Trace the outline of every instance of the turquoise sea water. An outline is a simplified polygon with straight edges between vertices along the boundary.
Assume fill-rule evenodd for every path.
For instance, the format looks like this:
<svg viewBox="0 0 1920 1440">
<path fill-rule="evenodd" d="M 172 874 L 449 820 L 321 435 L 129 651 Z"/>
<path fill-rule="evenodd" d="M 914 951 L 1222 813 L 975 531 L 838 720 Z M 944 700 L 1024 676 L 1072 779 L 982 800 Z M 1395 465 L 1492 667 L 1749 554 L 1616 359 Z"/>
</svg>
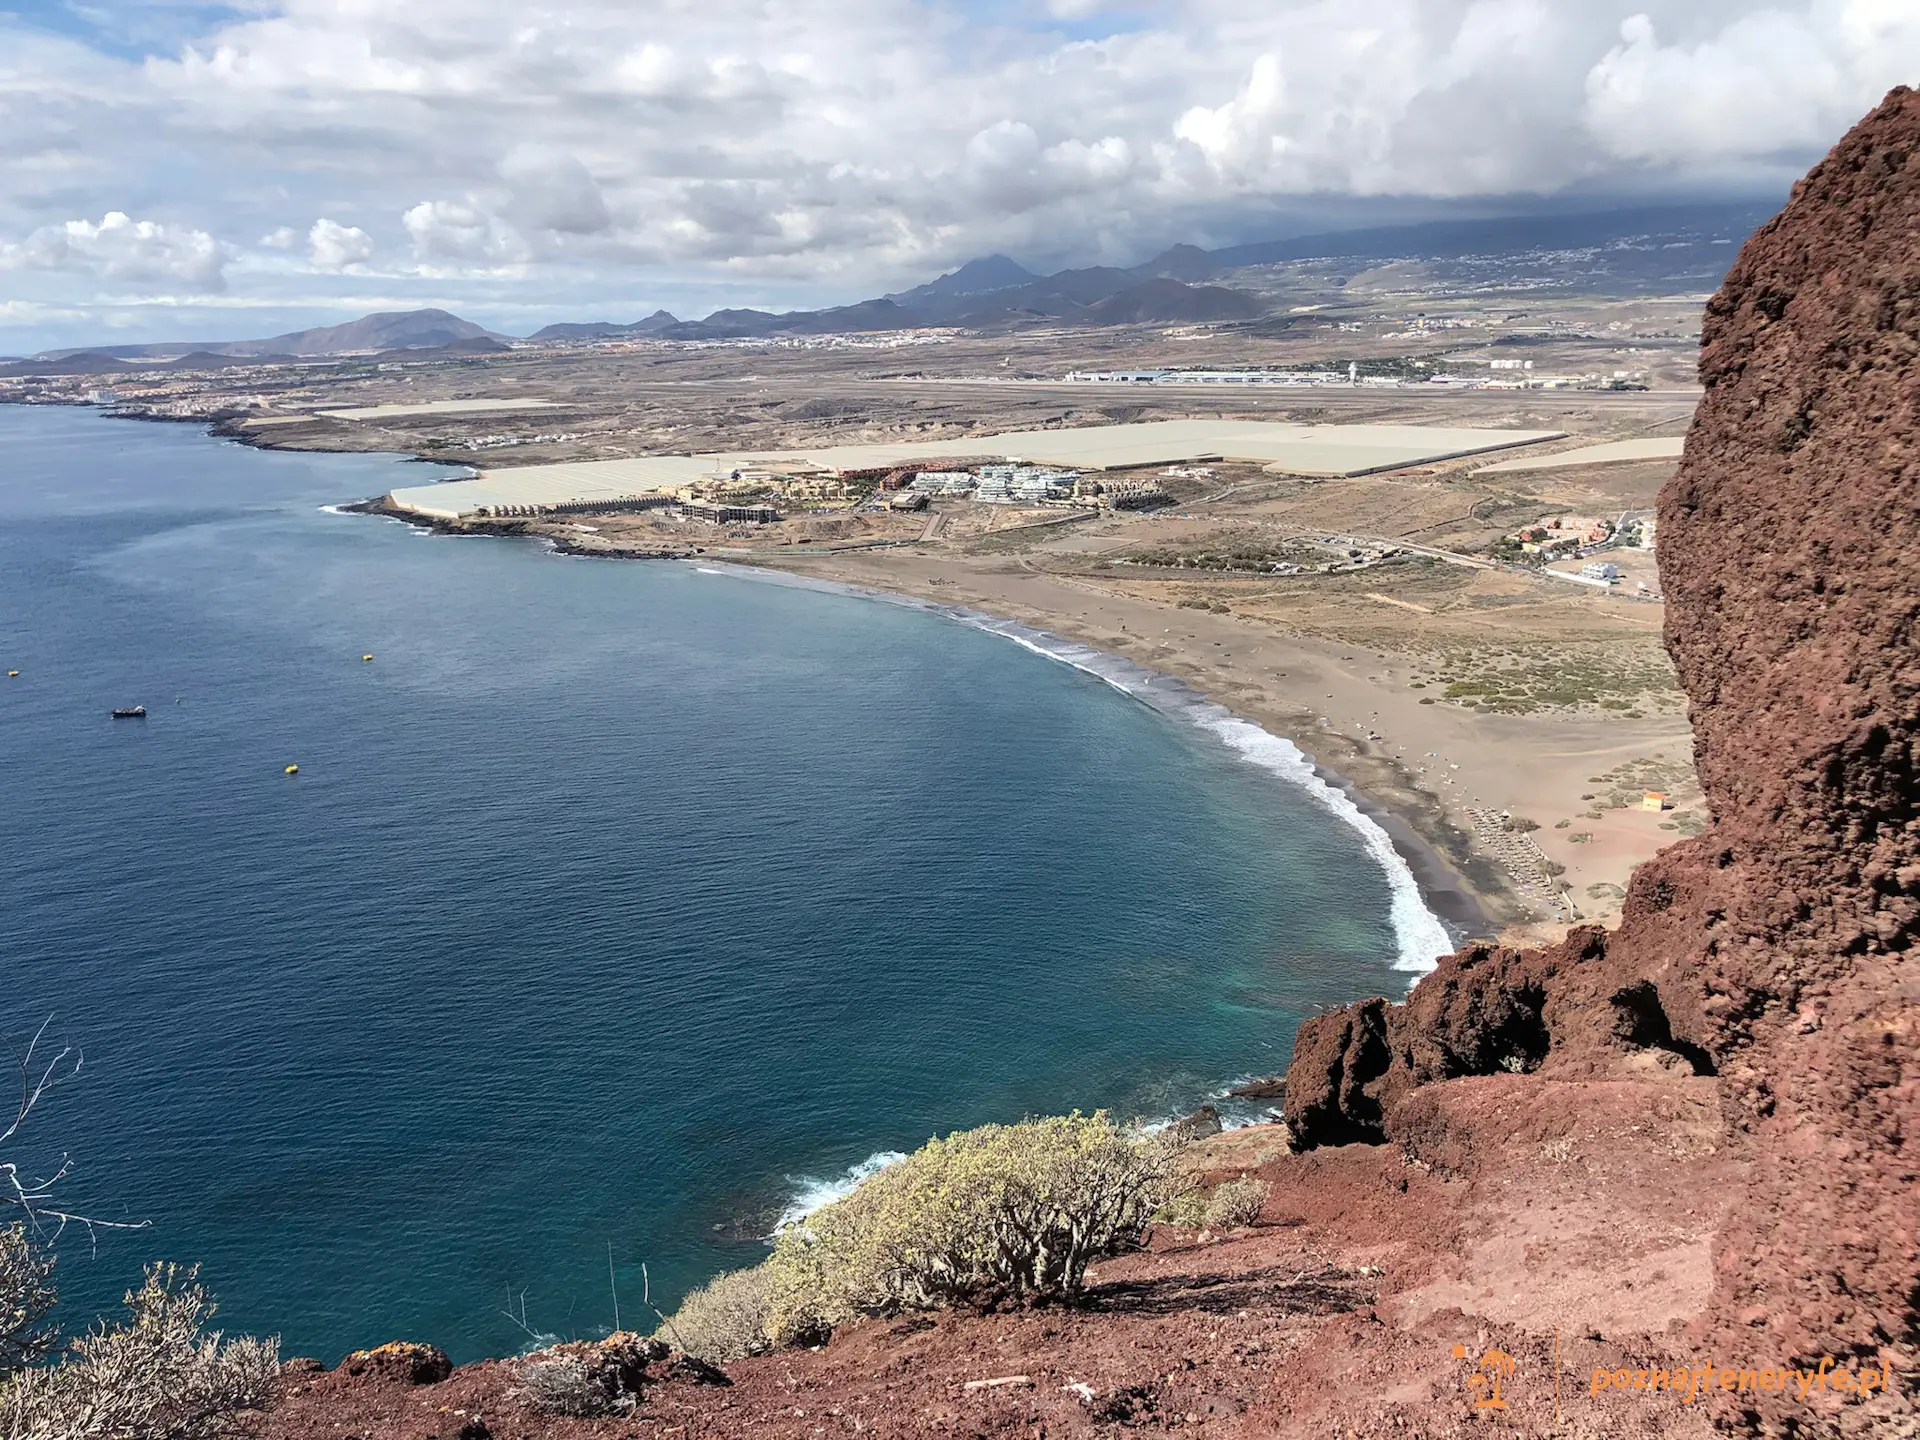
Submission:
<svg viewBox="0 0 1920 1440">
<path fill-rule="evenodd" d="M 0 671 L 0 817 L 0 1028 L 18 1043 L 51 1014 L 50 1036 L 86 1049 L 83 1073 L 47 1099 L 29 1135 L 41 1159 L 74 1153 L 68 1200 L 149 1228 L 62 1242 L 62 1285 L 76 1312 L 112 1305 L 146 1258 L 198 1259 L 232 1329 L 281 1332 L 289 1352 L 326 1356 L 393 1337 L 433 1339 L 461 1360 L 522 1347 L 506 1296 L 545 1334 L 592 1333 L 609 1325 L 608 1245 L 632 1325 L 644 1260 L 662 1302 L 718 1269 L 753 1262 L 776 1215 L 878 1153 L 910 1148 L 937 1131 L 1079 1106 L 1153 1118 L 1186 1110 L 1237 1077 L 1282 1067 L 1298 1020 L 1315 1006 L 1404 987 L 1388 877 L 1360 831 L 1252 755 L 1249 737 L 1148 708 L 1099 677 L 938 614 L 671 564 L 565 560 L 528 543 L 444 538 L 326 508 L 423 474 L 387 457 L 273 455 L 215 441 L 189 427 L 114 422 L 87 411 L 0 408 Z M 113 722 L 109 708 L 136 702 L 150 718 Z"/>
</svg>

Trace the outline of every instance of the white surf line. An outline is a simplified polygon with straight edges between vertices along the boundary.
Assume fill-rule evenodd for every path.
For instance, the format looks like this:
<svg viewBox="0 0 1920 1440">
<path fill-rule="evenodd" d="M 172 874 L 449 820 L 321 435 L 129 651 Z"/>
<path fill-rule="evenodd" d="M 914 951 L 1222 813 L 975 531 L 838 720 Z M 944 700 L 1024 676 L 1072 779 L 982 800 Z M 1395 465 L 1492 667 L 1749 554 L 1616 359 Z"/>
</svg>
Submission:
<svg viewBox="0 0 1920 1440">
<path fill-rule="evenodd" d="M 1122 657 L 1021 625 L 967 612 L 962 622 L 1015 641 L 1028 650 L 1095 676 L 1137 700 L 1157 677 L 1162 683 L 1149 704 L 1163 712 L 1178 710 L 1183 718 L 1217 737 L 1244 761 L 1276 775 L 1305 792 L 1317 805 L 1359 833 L 1368 852 L 1387 878 L 1390 894 L 1390 918 L 1397 940 L 1396 969 L 1422 974 L 1433 969 L 1438 959 L 1457 948 L 1440 919 L 1427 907 L 1413 872 L 1384 829 L 1342 790 L 1326 781 L 1299 747 L 1203 697 L 1181 682 Z"/>
<path fill-rule="evenodd" d="M 1433 970 L 1438 960 L 1458 948 L 1442 920 L 1427 906 L 1416 877 L 1384 828 L 1339 788 L 1321 777 L 1310 757 L 1289 739 L 1275 735 L 1202 695 L 1185 682 L 1111 652 L 980 611 L 873 588 L 722 561 L 718 568 L 748 578 L 822 592 L 857 596 L 932 613 L 1013 642 L 1038 655 L 1090 675 L 1162 713 L 1175 714 L 1215 736 L 1241 759 L 1303 790 L 1314 803 L 1359 834 L 1367 852 L 1385 875 L 1390 894 L 1389 917 L 1396 939 L 1395 969 L 1417 976 Z"/>
</svg>

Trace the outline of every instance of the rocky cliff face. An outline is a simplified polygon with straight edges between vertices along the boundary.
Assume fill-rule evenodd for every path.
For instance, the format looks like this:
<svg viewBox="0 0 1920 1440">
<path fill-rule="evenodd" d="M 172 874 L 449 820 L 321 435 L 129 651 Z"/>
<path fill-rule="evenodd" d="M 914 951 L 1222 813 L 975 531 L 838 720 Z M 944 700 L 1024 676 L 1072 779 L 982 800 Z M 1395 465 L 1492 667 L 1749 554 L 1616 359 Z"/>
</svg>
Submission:
<svg viewBox="0 0 1920 1440">
<path fill-rule="evenodd" d="M 1702 835 L 1667 850 L 1636 874 L 1618 932 L 1579 931 L 1551 951 L 1472 950 L 1447 960 L 1400 1008 L 1369 1001 L 1304 1026 L 1287 1083 L 1291 1122 L 1305 1145 L 1406 1138 L 1422 1112 L 1412 1095 L 1430 1082 L 1509 1069 L 1563 1079 L 1682 1067 L 1719 1076 L 1720 1102 L 1749 1177 L 1715 1243 L 1713 1302 L 1694 1339 L 1725 1357 L 1873 1357 L 1907 1377 L 1901 1408 L 1913 1413 L 1920 1328 L 1920 1193 L 1907 1139 L 1920 1133 L 1920 989 L 1912 953 L 1920 916 L 1920 836 L 1915 746 L 1920 720 L 1920 93 L 1898 88 L 1797 186 L 1785 211 L 1750 240 L 1707 312 L 1700 371 L 1706 388 L 1679 471 L 1660 499 L 1660 539 L 1668 644 L 1691 702 L 1697 762 L 1715 823 Z M 1806 1408 L 1745 1395 L 1730 1417 L 1766 1428 Z"/>
</svg>

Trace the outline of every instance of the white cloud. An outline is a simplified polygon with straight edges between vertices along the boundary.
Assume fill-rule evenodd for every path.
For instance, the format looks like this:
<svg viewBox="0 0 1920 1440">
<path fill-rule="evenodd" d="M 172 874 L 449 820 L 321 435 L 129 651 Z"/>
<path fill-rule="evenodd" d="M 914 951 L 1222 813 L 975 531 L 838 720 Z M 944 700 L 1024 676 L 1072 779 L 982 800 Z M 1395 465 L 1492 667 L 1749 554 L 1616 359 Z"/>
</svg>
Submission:
<svg viewBox="0 0 1920 1440">
<path fill-rule="evenodd" d="M 1906 0 L 1148 0 L 1126 6 L 1059 0 L 1032 7 L 955 7 L 932 0 L 561 0 L 530 10 L 501 0 L 266 0 L 208 11 L 207 30 L 178 52 L 131 62 L 1 17 L 8 125 L 0 131 L 0 237 L 5 264 L 147 284 L 218 285 L 228 236 L 260 236 L 266 249 L 309 250 L 313 268 L 235 267 L 236 283 L 322 286 L 329 274 L 408 253 L 426 278 L 472 284 L 511 273 L 528 299 L 571 285 L 760 284 L 762 301 L 804 303 L 893 289 L 967 256 L 1005 248 L 1033 262 L 1130 261 L 1169 241 L 1237 240 L 1291 197 L 1453 197 L 1720 184 L 1784 184 L 1897 81 L 1920 81 L 1920 5 Z M 80 208 L 167 215 L 165 224 L 68 236 L 65 219 Z M 353 214 L 363 227 L 287 231 L 286 214 Z"/>
<path fill-rule="evenodd" d="M 1795 12 L 1761 8 L 1694 42 L 1662 45 L 1659 25 L 1645 12 L 1628 17 L 1619 27 L 1619 41 L 1589 72 L 1586 83 L 1588 125 L 1613 154 L 1630 159 L 1672 162 L 1705 161 L 1819 147 L 1858 115 L 1864 96 L 1875 96 L 1898 82 L 1920 80 L 1920 6 L 1876 0 L 1840 0 Z"/>
<path fill-rule="evenodd" d="M 175 287 L 214 292 L 225 288 L 224 270 L 231 254 L 205 231 L 132 218 L 121 211 L 108 211 L 99 223 L 78 219 L 37 229 L 20 245 L 0 246 L 0 268 L 15 270 L 77 271 L 138 290 Z"/>
<path fill-rule="evenodd" d="M 436 200 L 420 202 L 406 211 L 401 218 L 418 259 L 431 267 L 452 261 L 455 266 L 478 265 L 490 269 L 506 264 L 516 264 L 530 258 L 524 237 L 478 204 Z"/>
<path fill-rule="evenodd" d="M 332 273 L 342 273 L 364 265 L 372 256 L 374 249 L 373 241 L 367 232 L 357 227 L 344 226 L 324 217 L 316 221 L 308 235 L 310 265 L 316 270 Z"/>
<path fill-rule="evenodd" d="M 1236 96 L 1215 107 L 1196 106 L 1188 110 L 1174 125 L 1174 136 L 1196 146 L 1209 166 L 1222 176 L 1236 179 L 1262 176 L 1285 151 L 1290 143 L 1285 131 L 1287 83 L 1280 56 L 1270 53 L 1256 57 L 1243 90 Z"/>
</svg>

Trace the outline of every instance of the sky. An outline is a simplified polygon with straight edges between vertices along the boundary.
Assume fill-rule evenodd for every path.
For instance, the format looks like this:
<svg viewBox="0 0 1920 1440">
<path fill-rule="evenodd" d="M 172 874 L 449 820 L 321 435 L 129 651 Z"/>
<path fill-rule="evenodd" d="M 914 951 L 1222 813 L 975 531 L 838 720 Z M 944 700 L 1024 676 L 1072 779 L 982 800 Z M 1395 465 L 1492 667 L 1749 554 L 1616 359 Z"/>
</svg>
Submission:
<svg viewBox="0 0 1920 1440">
<path fill-rule="evenodd" d="M 255 337 L 377 310 L 439 305 L 513 334 L 559 319 L 636 319 L 662 306 L 685 318 L 734 304 L 783 309 L 846 302 L 906 287 L 996 250 L 1035 268 L 1141 262 L 1172 242 L 1216 245 L 1409 218 L 1777 195 L 1894 84 L 1920 84 L 1920 4 L 1913 0 L 1068 0 L 245 0 L 15 0 L 0 25 L 0 354 L 114 340 Z"/>
</svg>

